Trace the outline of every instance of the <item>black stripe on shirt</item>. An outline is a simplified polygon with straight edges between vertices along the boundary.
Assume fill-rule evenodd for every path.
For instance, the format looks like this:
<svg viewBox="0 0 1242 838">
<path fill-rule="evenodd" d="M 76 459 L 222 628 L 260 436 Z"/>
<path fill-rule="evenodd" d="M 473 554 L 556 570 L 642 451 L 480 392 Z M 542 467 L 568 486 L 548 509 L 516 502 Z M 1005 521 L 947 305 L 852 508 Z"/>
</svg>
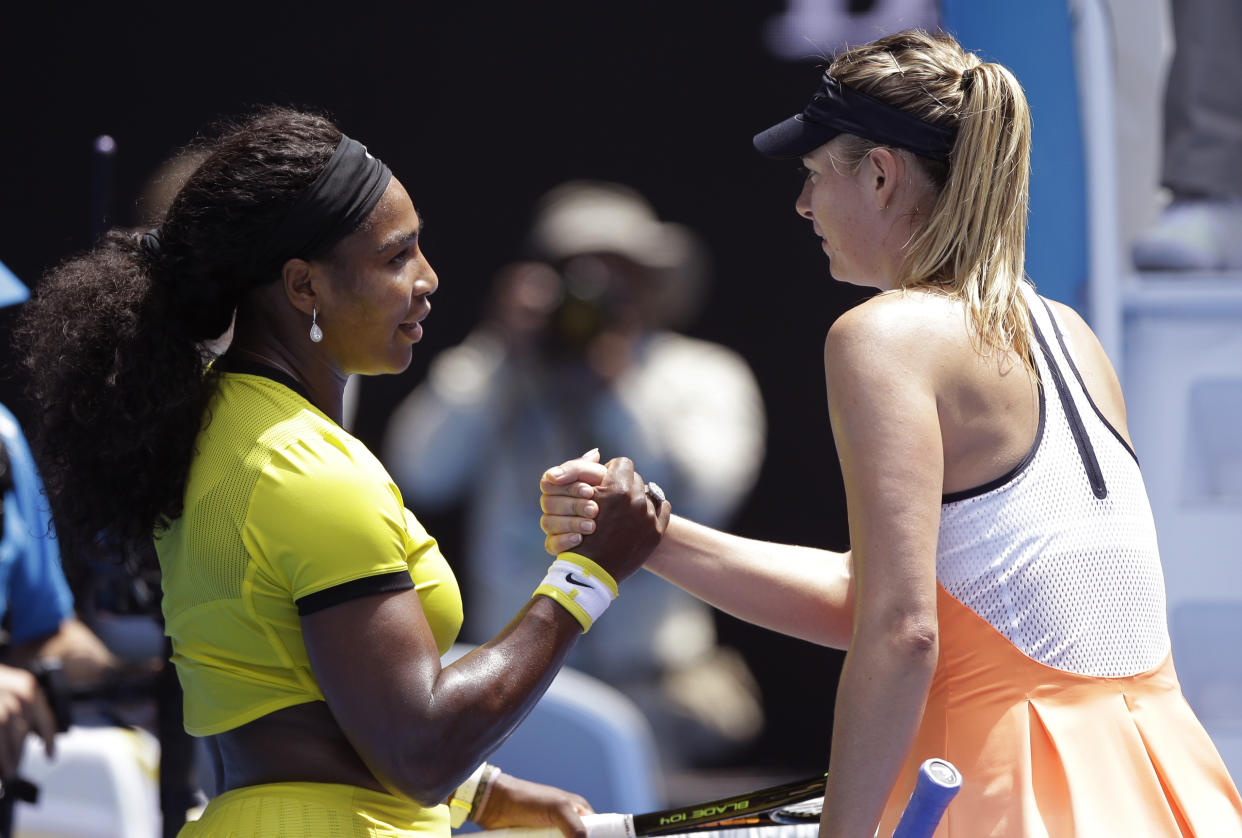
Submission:
<svg viewBox="0 0 1242 838">
<path fill-rule="evenodd" d="M 392 572 L 363 578 L 340 584 L 302 597 L 296 600 L 299 616 L 305 616 L 338 604 L 372 594 L 398 592 L 414 588 L 414 582 L 408 570 L 398 570 Z"/>
<path fill-rule="evenodd" d="M 1107 486 L 1089 436 L 1076 403 L 1073 399 L 1061 368 L 1038 324 L 1032 317 L 1031 324 L 1036 338 L 1046 358 L 1073 437 L 1079 452 L 1092 492 L 1099 500 L 1107 497 Z"/>
<path fill-rule="evenodd" d="M 1078 381 L 1087 399 L 1097 416 L 1135 461 L 1138 462 L 1137 454 L 1121 434 L 1104 415 L 1091 395 L 1076 364 L 1068 350 L 1065 339 L 1051 308 L 1047 301 L 1041 298 L 1051 323 L 1061 349 L 1071 370 Z"/>
</svg>

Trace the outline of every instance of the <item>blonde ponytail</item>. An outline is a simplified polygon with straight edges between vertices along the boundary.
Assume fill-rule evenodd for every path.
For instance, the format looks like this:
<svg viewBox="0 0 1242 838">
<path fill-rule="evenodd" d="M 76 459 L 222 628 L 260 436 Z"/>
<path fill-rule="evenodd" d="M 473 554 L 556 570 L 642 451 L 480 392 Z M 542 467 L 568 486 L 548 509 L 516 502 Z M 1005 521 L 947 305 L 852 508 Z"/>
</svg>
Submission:
<svg viewBox="0 0 1242 838">
<path fill-rule="evenodd" d="M 1029 195 L 1030 114 L 1022 88 L 1012 73 L 999 64 L 983 62 L 965 51 L 950 36 L 914 31 L 897 34 L 843 53 L 834 60 L 828 72 L 844 84 L 875 97 L 931 123 L 956 130 L 957 135 L 948 163 L 914 156 L 939 192 L 925 224 L 908 247 L 898 280 L 902 288 L 933 287 L 965 303 L 980 351 L 1014 351 L 1029 364 L 1030 326 L 1018 286 L 1024 277 L 1025 243 Z M 850 138 L 849 155 L 860 160 L 877 144 L 861 138 Z"/>
</svg>

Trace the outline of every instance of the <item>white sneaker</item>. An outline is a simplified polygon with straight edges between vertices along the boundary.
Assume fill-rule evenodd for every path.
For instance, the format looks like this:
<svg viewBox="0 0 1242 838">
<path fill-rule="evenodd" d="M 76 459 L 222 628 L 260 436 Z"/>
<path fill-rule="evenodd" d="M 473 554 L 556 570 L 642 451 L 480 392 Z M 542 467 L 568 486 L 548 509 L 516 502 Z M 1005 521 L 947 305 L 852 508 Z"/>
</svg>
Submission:
<svg viewBox="0 0 1242 838">
<path fill-rule="evenodd" d="M 1134 242 L 1132 252 L 1135 267 L 1141 270 L 1242 270 L 1242 199 L 1192 200 L 1173 200 L 1163 212 L 1154 225 Z"/>
</svg>

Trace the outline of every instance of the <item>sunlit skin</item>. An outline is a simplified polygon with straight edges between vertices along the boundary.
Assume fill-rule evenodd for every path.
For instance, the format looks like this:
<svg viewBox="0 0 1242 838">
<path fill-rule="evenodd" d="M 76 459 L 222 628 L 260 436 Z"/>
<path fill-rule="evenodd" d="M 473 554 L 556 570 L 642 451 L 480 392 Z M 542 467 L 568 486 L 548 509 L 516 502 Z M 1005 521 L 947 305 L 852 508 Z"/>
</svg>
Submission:
<svg viewBox="0 0 1242 838">
<path fill-rule="evenodd" d="M 438 288 L 438 278 L 419 246 L 423 223 L 403 185 L 394 178 L 362 227 L 340 240 L 325 257 L 309 260 L 294 258 L 285 262 L 280 280 L 255 289 L 239 308 L 229 357 L 270 365 L 293 376 L 305 386 L 312 402 L 334 420 L 341 422 L 344 386 L 350 374 L 376 375 L 404 372 L 412 360 L 413 345 L 423 337 L 422 321 L 431 309 L 429 297 Z M 308 337 L 313 314 L 324 335 L 317 344 Z"/>
<path fill-rule="evenodd" d="M 905 250 L 922 225 L 936 196 L 927 176 L 905 153 L 886 148 L 875 148 L 852 173 L 840 161 L 840 146 L 846 137 L 840 136 L 801 157 L 807 176 L 795 204 L 797 214 L 809 220 L 831 262 L 832 276 L 841 281 L 888 290 L 898 287 L 896 279 Z"/>
<path fill-rule="evenodd" d="M 318 306 L 317 322 L 323 330 L 324 340 L 317 347 L 337 374 L 392 374 L 404 371 L 411 361 L 413 345 L 422 339 L 422 321 L 432 308 L 428 297 L 438 288 L 438 278 L 420 247 L 421 219 L 404 187 L 394 178 L 362 228 L 342 240 L 326 257 L 310 262 L 306 281 L 313 284 Z"/>
<path fill-rule="evenodd" d="M 916 289 L 906 293 L 883 293 L 837 318 L 826 339 L 825 362 L 830 417 L 847 492 L 852 555 L 781 545 L 761 544 L 711 530 L 676 517 L 647 567 L 729 612 L 769 628 L 849 650 L 837 694 L 830 763 L 837 767 L 827 782 L 821 838 L 872 835 L 920 720 L 939 649 L 936 609 L 936 555 L 940 508 L 944 492 L 974 488 L 1010 471 L 1033 446 L 1039 418 L 1037 382 L 1014 352 L 979 353 L 961 302 L 936 290 Z M 808 175 L 796 202 L 797 213 L 811 222 L 838 280 L 895 292 L 905 252 L 924 224 L 937 195 L 912 155 L 884 147 L 872 150 L 852 173 L 840 162 L 841 137 L 801 158 Z M 594 452 L 544 473 L 541 526 L 550 552 L 571 548 L 599 515 L 590 505 L 592 483 L 602 476 Z M 1094 335 L 1074 310 L 1053 302 L 1073 346 L 1085 384 L 1102 413 L 1125 437 L 1125 413 L 1116 378 Z"/>
</svg>

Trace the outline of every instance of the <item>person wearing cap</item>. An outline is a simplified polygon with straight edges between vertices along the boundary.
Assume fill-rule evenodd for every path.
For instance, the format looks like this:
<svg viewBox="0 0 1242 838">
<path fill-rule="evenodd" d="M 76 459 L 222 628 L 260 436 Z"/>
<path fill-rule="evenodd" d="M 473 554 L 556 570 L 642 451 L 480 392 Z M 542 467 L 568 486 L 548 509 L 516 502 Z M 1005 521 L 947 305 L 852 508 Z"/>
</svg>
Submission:
<svg viewBox="0 0 1242 838">
<path fill-rule="evenodd" d="M 100 683 L 118 664 L 106 647 L 75 614 L 73 596 L 62 569 L 57 542 L 43 494 L 43 488 L 22 429 L 6 405 L 0 405 L 0 609 L 7 635 L 0 659 L 0 782 L 15 778 L 26 734 L 36 733 L 49 753 L 53 753 L 57 723 L 48 700 L 29 670 L 31 663 L 55 660 L 64 675 L 66 686 L 81 687 Z M 20 304 L 30 296 L 24 284 L 0 262 L 0 308 Z"/>
<path fill-rule="evenodd" d="M 349 375 L 398 373 L 408 367 L 439 280 L 421 248 L 422 221 L 402 183 L 362 145 L 319 114 L 267 107 L 227 125 L 180 189 L 157 227 L 146 231 L 112 230 L 95 247 L 48 272 L 21 314 L 16 337 L 37 410 L 43 472 L 66 557 L 82 561 L 104 544 L 140 558 L 153 539 L 162 576 L 164 624 L 184 693 L 184 727 L 207 741 L 214 758 L 216 795 L 180 835 L 444 836 L 468 817 L 483 826 L 556 826 L 569 838 L 586 838 L 581 815 L 592 810 L 580 795 L 510 777 L 484 762 L 536 702 L 579 637 L 596 622 L 660 537 L 670 505 L 654 502 L 628 460 L 614 460 L 600 502 L 615 521 L 523 583 L 529 597 L 500 635 L 446 667 L 440 664 L 462 621 L 462 601 L 450 567 L 376 458 L 340 426 L 345 381 Z M 207 346 L 235 322 L 229 349 L 217 358 Z"/>
<path fill-rule="evenodd" d="M 964 780 L 936 836 L 1242 835 L 1242 802 L 1222 760 L 1181 693 L 1171 656 L 1155 524 L 1127 429 L 1118 379 L 1092 331 L 1072 309 L 1041 297 L 1023 273 L 1031 121 L 1022 89 L 1008 69 L 965 52 L 950 36 L 910 31 L 845 51 L 833 59 L 805 110 L 754 137 L 760 153 L 800 161 L 808 172 L 795 210 L 810 223 L 837 280 L 876 287 L 881 293 L 843 314 L 830 328 L 824 345 L 829 415 L 845 481 L 852 549 L 849 555 L 743 540 L 676 518 L 646 567 L 742 618 L 848 651 L 838 686 L 821 837 L 891 835 L 923 760 L 943 757 L 956 765 Z M 599 478 L 599 466 L 581 459 L 544 474 L 544 527 L 551 548 L 571 547 L 591 513 L 584 488 Z"/>
<path fill-rule="evenodd" d="M 643 474 L 665 488 L 684 513 L 714 525 L 724 524 L 753 487 L 764 452 L 765 410 L 755 377 L 742 357 L 725 347 L 678 333 L 697 311 L 709 278 L 701 239 L 681 224 L 660 219 L 650 201 L 629 185 L 577 179 L 557 185 L 536 201 L 524 259 L 503 267 L 493 282 L 482 321 L 464 341 L 433 359 L 427 378 L 404 398 L 390 417 L 383 444 L 384 461 L 407 496 L 420 510 L 465 503 L 463 592 L 471 605 L 463 635 L 472 640 L 488 637 L 501 627 L 523 595 L 510 582 L 546 563 L 541 536 L 530 520 L 538 495 L 529 475 L 595 446 L 643 461 Z M 636 575 L 614 607 L 617 614 L 570 654 L 569 665 L 612 684 L 634 699 L 652 724 L 666 768 L 719 762 L 754 738 L 763 722 L 758 690 L 740 653 L 718 643 L 710 607 L 648 574 Z"/>
</svg>

